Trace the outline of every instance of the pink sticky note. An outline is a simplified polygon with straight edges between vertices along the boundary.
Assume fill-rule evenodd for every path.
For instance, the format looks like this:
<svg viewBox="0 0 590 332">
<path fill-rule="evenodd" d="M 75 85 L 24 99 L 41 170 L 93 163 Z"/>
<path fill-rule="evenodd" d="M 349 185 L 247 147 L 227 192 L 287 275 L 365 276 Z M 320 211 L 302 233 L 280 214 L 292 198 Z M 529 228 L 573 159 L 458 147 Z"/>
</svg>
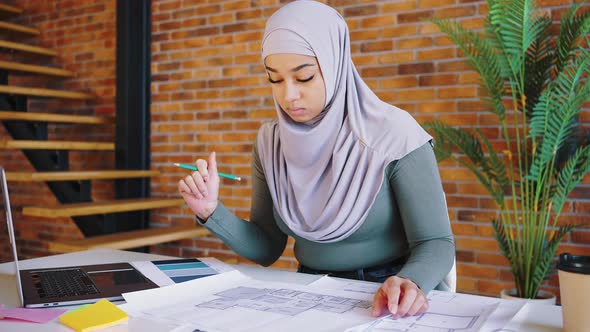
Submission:
<svg viewBox="0 0 590 332">
<path fill-rule="evenodd" d="M 0 317 L 3 317 L 3 319 L 13 319 L 32 322 L 37 323 L 46 323 L 51 321 L 65 312 L 69 309 L 57 309 L 41 308 L 37 309 L 21 308 L 17 307 L 13 308 L 4 308 L 3 305 L 0 305 Z"/>
</svg>

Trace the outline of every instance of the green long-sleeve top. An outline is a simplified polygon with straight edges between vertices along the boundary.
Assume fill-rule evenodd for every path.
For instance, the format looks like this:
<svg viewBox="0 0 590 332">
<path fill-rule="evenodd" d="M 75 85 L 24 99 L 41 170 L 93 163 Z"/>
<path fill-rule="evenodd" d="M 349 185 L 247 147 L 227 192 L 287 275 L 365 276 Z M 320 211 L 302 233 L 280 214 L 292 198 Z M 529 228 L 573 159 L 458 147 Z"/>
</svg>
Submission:
<svg viewBox="0 0 590 332">
<path fill-rule="evenodd" d="M 435 288 L 451 269 L 454 258 L 454 246 L 444 194 L 432 146 L 427 143 L 399 160 L 391 162 L 385 170 L 385 179 L 373 205 L 361 227 L 350 236 L 338 242 L 326 243 L 315 242 L 300 237 L 293 233 L 282 220 L 274 207 L 257 151 L 254 146 L 252 174 L 252 204 L 250 221 L 240 219 L 220 203 L 207 222 L 196 219 L 218 237 L 239 255 L 265 266 L 270 265 L 278 259 L 285 248 L 288 236 L 295 238 L 294 253 L 299 263 L 314 269 L 333 271 L 348 271 L 387 263 L 402 257 L 407 257 L 407 261 L 397 275 L 412 280 L 426 293 Z"/>
</svg>

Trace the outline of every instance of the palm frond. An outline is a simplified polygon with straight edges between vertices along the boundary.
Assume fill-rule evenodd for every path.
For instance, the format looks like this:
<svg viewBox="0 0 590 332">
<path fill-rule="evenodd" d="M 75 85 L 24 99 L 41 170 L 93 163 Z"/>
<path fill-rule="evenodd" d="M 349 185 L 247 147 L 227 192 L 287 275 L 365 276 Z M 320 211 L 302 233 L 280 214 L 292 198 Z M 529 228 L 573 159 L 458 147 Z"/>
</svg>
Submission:
<svg viewBox="0 0 590 332">
<path fill-rule="evenodd" d="M 525 79 L 524 94 L 526 97 L 526 105 L 524 106 L 527 116 L 532 115 L 533 108 L 539 100 L 540 95 L 545 89 L 548 83 L 554 58 L 551 48 L 552 47 L 551 38 L 548 33 L 548 29 L 551 24 L 551 20 L 545 16 L 541 16 L 536 18 L 539 22 L 539 26 L 543 27 L 543 32 L 533 42 L 527 51 L 525 57 Z M 516 96 L 518 97 L 520 101 L 520 96 Z"/>
<path fill-rule="evenodd" d="M 590 10 L 576 16 L 576 12 L 582 7 L 583 3 L 579 3 L 573 5 L 566 15 L 561 18 L 560 31 L 556 43 L 556 61 L 555 66 L 557 72 L 561 72 L 563 69 L 573 58 L 578 45 L 582 38 L 590 33 Z"/>
<path fill-rule="evenodd" d="M 553 258 L 559 244 L 562 240 L 564 236 L 572 230 L 574 226 L 568 225 L 559 228 L 549 240 L 544 241 L 544 245 L 538 253 L 539 257 L 533 267 L 533 273 L 531 281 L 531 287 L 525 292 L 524 297 L 529 298 L 534 298 L 553 264 Z"/>
<path fill-rule="evenodd" d="M 490 14 L 497 35 L 501 42 L 501 50 L 506 56 L 511 72 L 508 78 L 513 88 L 521 94 L 524 93 L 524 86 L 522 86 L 519 78 L 524 77 L 524 73 L 523 62 L 524 56 L 532 43 L 540 38 L 545 30 L 545 21 L 534 19 L 535 0 L 516 0 L 512 1 L 502 0 L 499 1 L 494 1 L 494 8 L 490 8 Z"/>
<path fill-rule="evenodd" d="M 569 194 L 582 180 L 585 175 L 590 171 L 590 145 L 585 146 L 577 149 L 576 153 L 568 160 L 557 176 L 557 182 L 556 191 L 552 201 L 552 207 L 557 214 L 559 214 Z"/>
<path fill-rule="evenodd" d="M 562 71 L 549 88 L 544 91 L 534 111 L 530 124 L 529 136 L 542 138 L 541 142 L 528 175 L 529 180 L 538 177 L 543 166 L 555 157 L 557 152 L 567 139 L 575 130 L 575 119 L 580 112 L 583 103 L 590 99 L 590 80 L 583 81 L 584 76 L 590 74 L 590 53 L 583 50 L 577 58 Z"/>
<path fill-rule="evenodd" d="M 487 93 L 485 99 L 493 113 L 497 114 L 502 120 L 505 116 L 505 108 L 502 102 L 502 98 L 504 94 L 504 82 L 501 76 L 501 71 L 497 53 L 487 40 L 481 38 L 477 33 L 465 30 L 458 22 L 447 20 L 432 19 L 432 23 L 438 26 L 441 31 L 447 34 L 450 39 L 457 45 L 466 56 L 469 62 L 481 77 L 481 85 Z"/>
<path fill-rule="evenodd" d="M 487 138 L 480 132 L 478 137 L 460 128 L 454 128 L 437 121 L 425 123 L 425 128 L 432 131 L 435 143 L 434 147 L 436 156 L 445 158 L 452 157 L 462 165 L 470 170 L 486 188 L 494 198 L 497 204 L 502 205 L 504 198 L 504 188 L 508 181 L 505 168 L 501 160 L 491 146 Z M 470 162 L 466 162 L 461 158 L 453 157 L 453 147 L 457 147 L 460 153 L 464 154 L 468 158 Z M 480 140 L 489 148 L 489 154 L 491 157 L 485 157 Z"/>
</svg>

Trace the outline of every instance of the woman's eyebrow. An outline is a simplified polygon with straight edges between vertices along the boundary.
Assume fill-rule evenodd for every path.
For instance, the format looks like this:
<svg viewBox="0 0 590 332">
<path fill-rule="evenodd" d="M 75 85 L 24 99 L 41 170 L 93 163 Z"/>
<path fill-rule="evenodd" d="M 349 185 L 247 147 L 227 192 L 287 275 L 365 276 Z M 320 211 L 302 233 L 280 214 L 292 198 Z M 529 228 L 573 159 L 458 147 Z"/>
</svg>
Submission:
<svg viewBox="0 0 590 332">
<path fill-rule="evenodd" d="M 302 69 L 303 68 L 311 66 L 315 66 L 316 65 L 311 63 L 307 63 L 298 66 L 290 70 L 292 72 L 296 72 Z M 268 71 L 276 73 L 278 72 L 276 69 L 269 67 L 265 65 L 265 67 Z"/>
</svg>

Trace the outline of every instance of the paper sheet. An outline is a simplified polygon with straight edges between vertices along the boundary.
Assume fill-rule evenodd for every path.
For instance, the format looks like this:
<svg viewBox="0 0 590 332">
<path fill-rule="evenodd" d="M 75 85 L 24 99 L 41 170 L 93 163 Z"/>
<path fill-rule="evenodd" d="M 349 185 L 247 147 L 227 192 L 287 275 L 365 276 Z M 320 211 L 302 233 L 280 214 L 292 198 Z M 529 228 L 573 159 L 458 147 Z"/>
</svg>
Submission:
<svg viewBox="0 0 590 332">
<path fill-rule="evenodd" d="M 351 326 L 358 325 L 375 320 L 371 315 L 372 295 L 340 291 L 318 289 L 313 287 L 253 280 L 237 271 L 226 273 L 152 290 L 123 294 L 127 302 L 125 308 L 128 312 L 155 320 L 191 324 L 194 328 L 210 332 L 235 331 L 299 331 L 303 330 L 342 331 Z"/>
<path fill-rule="evenodd" d="M 465 306 L 468 308 L 479 308 L 485 311 L 486 316 L 479 328 L 480 332 L 489 332 L 500 331 L 515 315 L 523 306 L 527 302 L 516 300 L 503 300 L 496 298 L 485 297 L 481 296 L 432 290 L 427 296 L 431 305 L 431 311 L 433 304 L 441 304 L 444 306 Z M 310 284 L 310 286 L 320 287 L 326 289 L 345 289 L 349 291 L 374 294 L 381 285 L 377 283 L 370 283 L 325 276 Z M 489 313 L 483 309 L 495 306 L 497 303 L 497 308 Z M 464 313 L 462 309 L 459 309 L 454 312 L 460 314 Z"/>
<path fill-rule="evenodd" d="M 518 313 L 512 318 L 508 324 L 501 329 L 496 330 L 499 332 L 528 331 L 533 332 L 561 332 L 563 324 L 561 311 L 563 307 L 552 305 L 524 302 L 526 303 Z"/>
<path fill-rule="evenodd" d="M 160 287 L 168 286 L 180 282 L 197 278 L 231 271 L 236 269 L 212 257 L 207 257 L 205 258 L 197 258 L 204 264 L 197 264 L 200 266 L 192 266 L 193 268 L 163 269 L 161 265 L 157 265 L 150 261 L 136 261 L 129 263 L 141 272 L 145 276 L 151 280 Z M 174 258 L 169 261 L 176 261 Z M 182 261 L 186 259 L 176 259 Z"/>
</svg>

